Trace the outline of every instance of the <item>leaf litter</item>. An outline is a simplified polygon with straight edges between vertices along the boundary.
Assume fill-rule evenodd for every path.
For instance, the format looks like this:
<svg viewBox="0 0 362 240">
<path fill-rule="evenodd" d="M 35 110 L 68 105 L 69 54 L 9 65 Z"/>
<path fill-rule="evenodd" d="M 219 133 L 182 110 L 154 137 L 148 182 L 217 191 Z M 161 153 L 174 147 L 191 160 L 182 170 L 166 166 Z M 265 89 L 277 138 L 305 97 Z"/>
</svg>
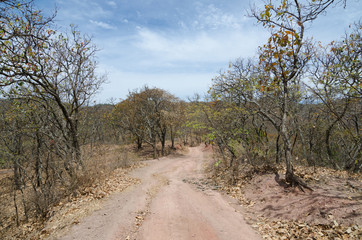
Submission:
<svg viewBox="0 0 362 240">
<path fill-rule="evenodd" d="M 362 207 L 362 175 L 342 171 L 338 171 L 326 168 L 296 167 L 294 172 L 301 177 L 315 190 L 303 192 L 296 188 L 286 187 L 283 173 L 286 170 L 282 167 L 274 168 L 262 166 L 255 167 L 250 165 L 245 165 L 239 168 L 239 176 L 230 177 L 230 172 L 220 169 L 209 176 L 215 186 L 219 186 L 221 190 L 239 201 L 240 205 L 245 208 L 245 218 L 253 228 L 259 232 L 263 239 L 362 239 Z M 276 179 L 276 172 L 279 173 L 280 178 Z"/>
<path fill-rule="evenodd" d="M 49 211 L 49 218 L 45 224 L 46 225 L 38 224 L 38 225 L 31 223 L 22 226 L 24 234 L 28 236 L 27 239 L 44 239 L 50 236 L 56 236 L 68 231 L 71 226 L 79 223 L 85 217 L 89 215 L 96 210 L 100 209 L 104 201 L 110 194 L 123 191 L 131 185 L 140 184 L 140 179 L 132 178 L 127 174 L 133 169 L 147 165 L 143 163 L 139 163 L 127 168 L 119 168 L 115 170 L 106 178 L 86 188 L 79 190 L 72 196 L 60 202 Z"/>
</svg>

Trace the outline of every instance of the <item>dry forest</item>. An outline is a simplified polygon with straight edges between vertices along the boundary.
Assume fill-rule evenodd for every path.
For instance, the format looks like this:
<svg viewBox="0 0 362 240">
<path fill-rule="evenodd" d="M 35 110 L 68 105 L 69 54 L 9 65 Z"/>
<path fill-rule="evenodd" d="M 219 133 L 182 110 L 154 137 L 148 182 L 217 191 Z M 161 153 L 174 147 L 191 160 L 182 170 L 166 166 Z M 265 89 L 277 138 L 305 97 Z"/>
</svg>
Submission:
<svg viewBox="0 0 362 240">
<path fill-rule="evenodd" d="M 196 96 L 187 100 L 181 99 L 160 88 L 144 86 L 130 92 L 124 100 L 107 104 L 93 104 L 92 100 L 107 79 L 97 73 L 97 48 L 90 37 L 81 33 L 77 27 L 71 26 L 68 31 L 57 30 L 55 16 L 43 16 L 36 8 L 36 1 L 0 0 L 0 239 L 46 239 L 77 225 L 113 195 L 141 184 L 152 183 L 152 173 L 143 170 L 161 165 L 153 175 L 159 181 L 148 195 L 147 209 L 156 209 L 157 199 L 162 197 L 168 188 L 182 189 L 187 192 L 189 187 L 198 191 L 192 196 L 206 192 L 227 195 L 235 200 L 248 226 L 263 239 L 359 239 L 362 235 L 362 85 L 361 22 L 352 23 L 345 34 L 326 45 L 307 37 L 310 24 L 332 7 L 342 8 L 349 1 L 315 0 L 302 1 L 296 0 L 266 1 L 262 7 L 249 9 L 249 15 L 271 33 L 267 42 L 260 46 L 253 59 L 234 59 L 228 67 L 213 78 L 211 86 L 205 97 Z M 145 211 L 135 216 L 136 228 L 125 240 L 143 233 L 151 215 Z M 174 171 L 167 164 L 181 170 L 173 175 L 166 175 L 165 170 Z M 200 169 L 197 176 L 186 175 L 194 168 Z M 204 162 L 192 165 L 197 156 Z"/>
</svg>

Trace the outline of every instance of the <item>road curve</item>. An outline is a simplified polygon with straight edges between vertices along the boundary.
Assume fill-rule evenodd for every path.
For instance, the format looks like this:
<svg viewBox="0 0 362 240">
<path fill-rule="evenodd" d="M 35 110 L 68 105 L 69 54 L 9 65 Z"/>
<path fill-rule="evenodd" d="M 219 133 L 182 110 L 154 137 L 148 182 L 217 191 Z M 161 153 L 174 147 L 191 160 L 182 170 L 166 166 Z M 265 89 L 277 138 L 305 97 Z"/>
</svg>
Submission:
<svg viewBox="0 0 362 240">
<path fill-rule="evenodd" d="M 175 157 L 165 157 L 158 160 L 150 160 L 148 166 L 136 170 L 130 174 L 142 180 L 141 184 L 133 186 L 120 193 L 112 195 L 103 207 L 73 227 L 65 236 L 57 238 L 63 240 L 73 240 L 77 239 L 88 240 L 102 239 L 107 240 L 154 240 L 181 240 L 198 239 L 208 240 L 219 239 L 223 240 L 262 239 L 245 221 L 243 216 L 238 209 L 238 204 L 232 199 L 220 193 L 209 188 L 201 189 L 193 183 L 199 181 L 202 177 L 203 164 L 210 160 L 210 154 L 204 152 L 202 147 L 190 148 L 189 153 L 183 156 Z"/>
</svg>

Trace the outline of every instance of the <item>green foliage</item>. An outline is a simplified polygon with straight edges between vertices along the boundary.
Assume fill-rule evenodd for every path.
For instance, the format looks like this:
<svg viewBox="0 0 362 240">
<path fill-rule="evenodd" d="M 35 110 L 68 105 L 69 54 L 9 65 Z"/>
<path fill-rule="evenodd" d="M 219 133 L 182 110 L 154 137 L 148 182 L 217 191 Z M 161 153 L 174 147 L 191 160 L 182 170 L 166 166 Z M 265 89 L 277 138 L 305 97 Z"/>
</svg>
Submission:
<svg viewBox="0 0 362 240">
<path fill-rule="evenodd" d="M 174 140 L 175 136 L 181 127 L 184 116 L 184 109 L 183 102 L 167 92 L 161 89 L 155 88 L 148 88 L 147 86 L 139 91 L 135 91 L 130 93 L 127 99 L 117 104 L 110 115 L 110 119 L 115 127 L 120 128 L 125 132 L 130 133 L 135 141 L 137 142 L 139 149 L 143 141 L 153 147 L 156 154 L 156 142 L 160 140 L 162 147 L 162 155 L 164 150 L 166 138 L 169 132 L 172 141 Z"/>
<path fill-rule="evenodd" d="M 274 159 L 279 163 L 281 159 L 285 160 L 289 174 L 293 174 L 292 162 L 298 159 L 302 164 L 330 166 L 358 171 L 362 168 L 361 161 L 361 103 L 361 23 L 355 24 L 353 32 L 340 42 L 334 42 L 323 51 L 318 51 L 310 40 L 305 38 L 306 23 L 313 21 L 331 5 L 334 1 L 308 1 L 304 2 L 283 0 L 279 4 L 269 1 L 262 10 L 252 9 L 252 16 L 270 30 L 270 36 L 266 44 L 260 47 L 258 62 L 239 59 L 229 64 L 229 68 L 213 79 L 213 85 L 210 89 L 208 103 L 203 104 L 202 110 L 206 117 L 206 124 L 210 137 L 219 148 L 222 155 L 230 160 L 230 166 L 234 163 L 233 159 L 246 159 L 252 163 L 269 162 Z M 316 84 L 311 87 L 305 79 Z M 320 45 L 319 49 L 325 49 Z"/>
<path fill-rule="evenodd" d="M 84 123 L 82 111 L 89 102 L 90 97 L 96 92 L 105 79 L 95 73 L 96 63 L 95 58 L 96 48 L 87 36 L 83 36 L 72 26 L 69 33 L 61 33 L 52 21 L 54 16 L 49 18 L 43 17 L 30 0 L 8 0 L 0 2 L 0 115 L 0 155 L 1 163 L 13 168 L 13 174 L 14 204 L 17 204 L 16 198 L 22 198 L 22 217 L 17 210 L 16 215 L 11 217 L 19 223 L 30 218 L 46 218 L 50 207 L 58 201 L 63 195 L 72 194 L 79 185 L 80 178 L 86 169 L 83 163 L 80 140 L 86 132 L 79 129 Z"/>
</svg>

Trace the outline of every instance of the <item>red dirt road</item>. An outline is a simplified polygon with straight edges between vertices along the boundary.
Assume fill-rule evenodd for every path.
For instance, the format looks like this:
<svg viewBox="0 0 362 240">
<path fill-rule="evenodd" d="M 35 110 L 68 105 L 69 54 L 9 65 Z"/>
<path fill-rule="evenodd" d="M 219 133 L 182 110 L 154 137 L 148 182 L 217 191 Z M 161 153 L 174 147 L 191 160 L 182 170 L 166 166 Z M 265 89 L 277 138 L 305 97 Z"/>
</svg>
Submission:
<svg viewBox="0 0 362 240">
<path fill-rule="evenodd" d="M 72 228 L 69 233 L 59 239 L 65 240 L 74 239 L 85 239 L 121 240 L 125 239 L 150 240 L 155 239 L 159 240 L 198 239 L 213 240 L 211 239 L 239 240 L 246 239 L 250 240 L 261 239 L 257 234 L 245 221 L 239 210 L 239 205 L 232 199 L 208 188 L 201 188 L 191 182 L 198 181 L 202 178 L 203 163 L 209 159 L 209 154 L 203 152 L 201 147 L 191 148 L 187 155 L 178 157 L 168 157 L 150 161 L 148 166 L 135 170 L 131 175 L 140 179 L 143 183 L 131 187 L 120 193 L 114 195 L 107 201 L 102 209 L 97 211 Z"/>
</svg>

